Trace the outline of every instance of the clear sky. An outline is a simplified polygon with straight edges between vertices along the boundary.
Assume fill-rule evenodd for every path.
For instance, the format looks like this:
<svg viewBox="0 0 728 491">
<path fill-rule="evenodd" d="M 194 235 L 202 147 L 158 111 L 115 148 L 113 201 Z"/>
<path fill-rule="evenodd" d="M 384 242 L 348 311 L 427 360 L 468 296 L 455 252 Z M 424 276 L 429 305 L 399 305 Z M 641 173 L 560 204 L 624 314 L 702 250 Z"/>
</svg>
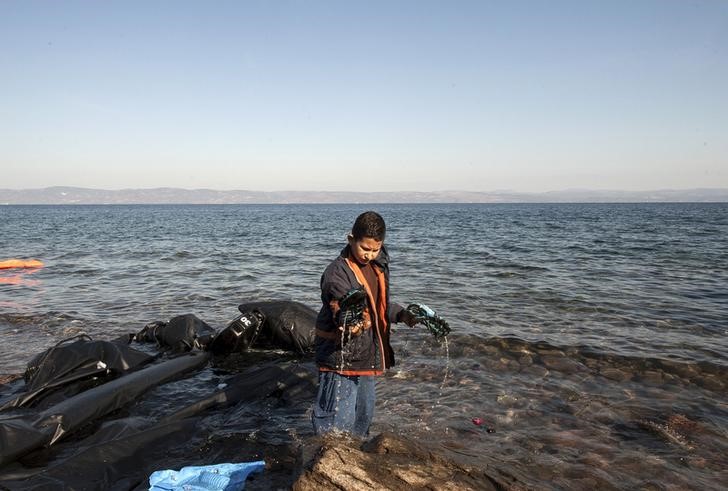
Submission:
<svg viewBox="0 0 728 491">
<path fill-rule="evenodd" d="M 633 190 L 728 186 L 728 1 L 653 0 L 501 1 L 139 1 L 3 1 L 0 11 L 0 188 L 20 189 L 62 185 L 112 189 L 167 186 L 190 188 L 273 190 L 543 191 L 576 188 Z"/>
</svg>

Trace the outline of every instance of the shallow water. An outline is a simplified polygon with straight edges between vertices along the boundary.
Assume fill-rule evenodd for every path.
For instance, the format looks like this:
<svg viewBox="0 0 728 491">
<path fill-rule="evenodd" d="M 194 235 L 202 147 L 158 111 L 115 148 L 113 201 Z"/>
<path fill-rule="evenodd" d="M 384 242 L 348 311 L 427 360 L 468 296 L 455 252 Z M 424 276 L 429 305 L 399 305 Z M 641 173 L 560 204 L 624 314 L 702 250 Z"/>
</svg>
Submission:
<svg viewBox="0 0 728 491">
<path fill-rule="evenodd" d="M 538 489 L 638 489 L 720 489 L 728 479 L 728 335 L 728 204 L 531 204 L 527 205 L 392 205 L 375 207 L 387 218 L 393 301 L 427 303 L 450 322 L 449 350 L 423 330 L 397 326 L 393 341 L 399 364 L 378 384 L 378 408 L 373 431 L 390 430 L 432 441 L 460 459 L 505 474 Z M 5 344 L 0 356 L 0 374 L 22 372 L 31 356 L 62 339 L 83 332 L 102 339 L 139 331 L 145 323 L 191 312 L 218 329 L 236 316 L 238 303 L 263 299 L 294 299 L 318 309 L 320 272 L 342 247 L 347 229 L 364 205 L 259 206 L 0 206 L 0 258 L 31 257 L 43 260 L 47 267 L 31 273 L 0 272 L 0 332 Z M 306 411 L 297 407 L 297 416 L 253 408 L 242 426 L 222 425 L 216 436 L 256 434 L 257 439 L 277 446 L 286 438 L 311 439 Z M 156 389 L 166 405 L 143 404 L 137 409 L 144 417 L 160 416 L 186 400 L 201 396 L 221 379 L 216 370 L 205 369 L 192 379 Z M 473 425 L 473 417 L 483 418 L 485 426 Z"/>
</svg>

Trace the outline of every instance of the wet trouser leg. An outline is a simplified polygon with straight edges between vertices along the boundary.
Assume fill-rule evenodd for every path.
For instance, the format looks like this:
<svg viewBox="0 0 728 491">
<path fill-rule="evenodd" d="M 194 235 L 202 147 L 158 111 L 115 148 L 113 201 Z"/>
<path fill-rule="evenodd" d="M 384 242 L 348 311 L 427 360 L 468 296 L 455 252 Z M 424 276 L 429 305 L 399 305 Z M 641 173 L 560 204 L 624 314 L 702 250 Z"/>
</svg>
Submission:
<svg viewBox="0 0 728 491">
<path fill-rule="evenodd" d="M 369 433 L 369 428 L 373 419 L 375 404 L 375 377 L 371 376 L 358 376 L 358 387 L 356 405 L 356 414 L 353 433 L 359 436 L 367 436 Z"/>
<path fill-rule="evenodd" d="M 375 404 L 375 379 L 371 376 L 346 376 L 331 372 L 320 372 L 318 394 L 313 408 L 312 419 L 314 430 L 318 435 L 333 430 L 346 431 L 358 436 L 367 436 L 373 416 Z"/>
</svg>

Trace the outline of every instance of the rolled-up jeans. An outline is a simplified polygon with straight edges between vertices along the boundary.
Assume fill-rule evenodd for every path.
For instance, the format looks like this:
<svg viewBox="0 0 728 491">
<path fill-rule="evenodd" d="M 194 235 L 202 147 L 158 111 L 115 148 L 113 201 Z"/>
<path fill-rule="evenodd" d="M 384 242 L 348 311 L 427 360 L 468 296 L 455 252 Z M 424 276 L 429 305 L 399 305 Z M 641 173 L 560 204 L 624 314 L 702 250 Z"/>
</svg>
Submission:
<svg viewBox="0 0 728 491">
<path fill-rule="evenodd" d="M 344 431 L 363 438 L 368 435 L 374 412 L 375 402 L 375 376 L 346 376 L 334 372 L 322 371 L 319 375 L 319 387 L 316 400 L 313 405 L 312 420 L 314 430 L 318 435 L 334 430 Z"/>
</svg>

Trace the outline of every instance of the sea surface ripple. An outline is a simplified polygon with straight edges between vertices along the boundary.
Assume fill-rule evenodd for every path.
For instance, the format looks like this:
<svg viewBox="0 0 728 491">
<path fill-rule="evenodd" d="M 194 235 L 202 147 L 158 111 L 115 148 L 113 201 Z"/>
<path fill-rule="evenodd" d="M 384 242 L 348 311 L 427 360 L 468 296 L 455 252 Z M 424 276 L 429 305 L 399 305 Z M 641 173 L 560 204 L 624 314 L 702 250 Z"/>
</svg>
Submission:
<svg viewBox="0 0 728 491">
<path fill-rule="evenodd" d="M 46 266 L 34 272 L 0 271 L 0 374 L 22 373 L 31 357 L 59 341 L 82 332 L 103 340 L 138 331 L 148 322 L 191 312 L 216 328 L 224 327 L 244 300 L 293 299 L 319 309 L 319 275 L 340 250 L 356 214 L 372 207 L 384 215 L 388 226 L 386 243 L 392 259 L 392 299 L 398 303 L 425 302 L 448 320 L 453 330 L 446 346 L 423 330 L 396 326 L 393 338 L 398 364 L 378 385 L 378 410 L 373 431 L 391 430 L 424 438 L 472 464 L 495 469 L 537 489 L 721 489 L 728 478 L 728 252 L 728 204 L 569 204 L 102 206 L 0 206 L 0 258 L 40 258 Z M 212 375 L 207 369 L 191 382 L 161 388 L 167 401 L 183 398 L 186 391 L 203 390 Z M 306 415 L 299 415 L 292 425 L 303 438 L 312 433 Z M 471 422 L 478 416 L 497 431 L 490 433 Z"/>
</svg>

